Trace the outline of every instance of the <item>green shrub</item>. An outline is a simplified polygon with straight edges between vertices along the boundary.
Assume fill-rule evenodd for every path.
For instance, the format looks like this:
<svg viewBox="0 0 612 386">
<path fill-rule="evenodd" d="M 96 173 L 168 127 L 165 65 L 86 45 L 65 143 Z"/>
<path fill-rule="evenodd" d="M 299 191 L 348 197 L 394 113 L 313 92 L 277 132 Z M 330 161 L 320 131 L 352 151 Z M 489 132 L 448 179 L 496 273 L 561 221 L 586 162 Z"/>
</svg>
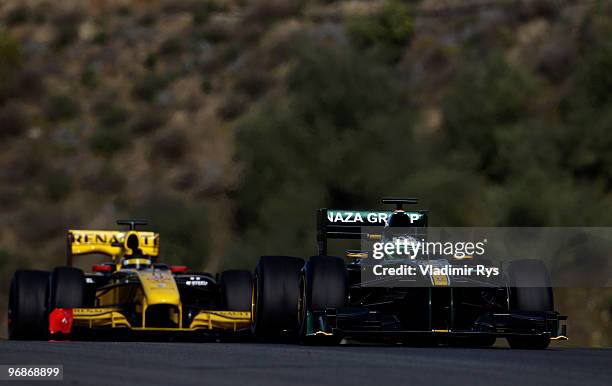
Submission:
<svg viewBox="0 0 612 386">
<path fill-rule="evenodd" d="M 144 218 L 150 220 L 150 229 L 160 232 L 161 237 L 160 244 L 160 261 L 177 264 L 185 264 L 194 270 L 202 269 L 209 253 L 210 235 L 212 230 L 208 222 L 208 213 L 204 204 L 189 202 L 172 197 L 156 194 L 142 200 L 140 204 L 126 210 L 136 218 Z"/>
<path fill-rule="evenodd" d="M 141 135 L 148 134 L 165 124 L 168 119 L 168 113 L 162 109 L 152 107 L 154 108 L 146 108 L 140 111 L 137 111 L 134 115 L 130 127 L 130 131 L 136 135 Z"/>
<path fill-rule="evenodd" d="M 7 97 L 11 96 L 15 91 L 18 85 L 18 76 L 22 62 L 21 46 L 18 42 L 7 34 L 4 30 L 0 29 L 0 101 Z"/>
<path fill-rule="evenodd" d="M 103 109 L 99 110 L 98 121 L 101 126 L 107 128 L 114 128 L 120 126 L 124 126 L 129 118 L 129 115 L 127 110 L 121 106 L 116 104 L 109 104 Z"/>
<path fill-rule="evenodd" d="M 404 176 L 409 169 L 419 163 L 420 150 L 413 140 L 412 126 L 413 116 L 408 106 L 406 85 L 397 80 L 393 71 L 379 64 L 372 62 L 348 49 L 307 44 L 300 46 L 295 55 L 296 65 L 288 76 L 286 86 L 287 94 L 264 100 L 237 124 L 237 155 L 243 168 L 243 183 L 236 195 L 245 243 L 254 248 L 253 253 L 271 253 L 270 244 L 277 250 L 305 255 L 313 251 L 314 230 L 313 225 L 314 209 L 323 206 L 362 206 L 375 203 L 382 193 L 381 188 Z M 406 188 L 395 185 L 394 192 L 402 192 Z"/>
<path fill-rule="evenodd" d="M 48 117 L 50 121 L 55 122 L 63 121 L 72 119 L 76 117 L 80 114 L 80 105 L 77 99 L 67 94 L 56 94 L 49 97 L 47 102 L 46 111 Z"/>
<path fill-rule="evenodd" d="M 156 137 L 152 145 L 152 150 L 150 156 L 152 161 L 157 161 L 161 160 L 171 162 L 176 162 L 182 159 L 188 148 L 189 141 L 186 135 L 182 132 L 178 130 L 171 130 Z"/>
<path fill-rule="evenodd" d="M 145 67 L 149 69 L 154 69 L 156 64 L 157 64 L 159 57 L 159 55 L 157 53 L 153 52 L 151 53 L 149 53 L 146 58 L 144 64 Z"/>
<path fill-rule="evenodd" d="M 101 30 L 96 33 L 93 39 L 93 43 L 99 45 L 103 45 L 107 43 L 109 39 L 109 36 L 107 32 L 103 30 Z"/>
<path fill-rule="evenodd" d="M 80 185 L 79 186 L 93 193 L 98 195 L 106 193 L 111 194 L 121 192 L 125 185 L 125 179 L 113 164 L 105 159 L 104 163 L 97 165 L 88 173 L 83 176 L 80 180 Z"/>
<path fill-rule="evenodd" d="M 138 21 L 139 25 L 143 26 L 144 27 L 150 27 L 154 25 L 157 21 L 157 16 L 155 13 L 151 12 L 147 12 L 141 17 L 140 17 Z"/>
<path fill-rule="evenodd" d="M 149 102 L 153 101 L 159 92 L 160 92 L 170 83 L 168 77 L 164 77 L 154 73 L 148 73 L 136 80 L 132 90 L 134 95 L 138 98 Z"/>
<path fill-rule="evenodd" d="M 89 139 L 89 145 L 94 153 L 107 157 L 111 156 L 129 143 L 130 137 L 129 132 L 122 127 L 99 127 L 94 132 Z"/>
<path fill-rule="evenodd" d="M 87 63 L 84 67 L 81 73 L 80 80 L 81 84 L 86 87 L 91 88 L 95 88 L 98 84 L 99 80 L 99 76 L 98 72 L 93 65 Z"/>
<path fill-rule="evenodd" d="M 22 24 L 27 22 L 31 17 L 31 12 L 27 5 L 21 4 L 15 7 L 7 14 L 6 19 L 6 25 L 12 26 Z"/>
<path fill-rule="evenodd" d="M 25 133 L 29 126 L 29 118 L 23 105 L 16 103 L 10 103 L 10 102 L 0 106 L 0 139 L 5 139 L 6 137 L 19 136 Z"/>
<path fill-rule="evenodd" d="M 195 26 L 199 26 L 205 24 L 209 19 L 213 12 L 220 10 L 221 8 L 216 2 L 208 0 L 201 0 L 196 2 L 196 3 L 192 10 L 192 21 Z"/>
<path fill-rule="evenodd" d="M 179 36 L 177 37 L 173 37 L 169 38 L 162 43 L 160 47 L 159 53 L 164 56 L 174 56 L 179 55 L 185 48 L 185 44 L 183 38 Z"/>
<path fill-rule="evenodd" d="M 347 32 L 353 43 L 362 48 L 366 48 L 372 50 L 375 55 L 385 60 L 395 61 L 401 56 L 402 50 L 406 48 L 413 34 L 414 28 L 414 18 L 412 6 L 404 2 L 395 1 L 388 1 L 379 11 L 372 15 L 356 17 L 348 20 L 346 24 Z"/>
<path fill-rule="evenodd" d="M 72 188 L 72 181 L 69 175 L 65 171 L 58 170 L 46 173 L 46 183 L 45 185 L 47 197 L 53 202 L 58 202 L 65 198 L 70 192 Z"/>
<path fill-rule="evenodd" d="M 78 39 L 79 26 L 82 19 L 82 15 L 75 11 L 73 12 L 69 12 L 61 15 L 54 20 L 55 28 L 55 32 L 51 46 L 56 49 L 61 49 L 71 44 Z"/>
<path fill-rule="evenodd" d="M 479 59 L 467 59 L 458 71 L 443 102 L 443 125 L 447 149 L 456 149 L 461 157 L 470 157 L 475 161 L 475 165 L 491 177 L 502 179 L 506 169 L 495 161 L 499 151 L 499 137 L 511 127 L 530 115 L 528 107 L 535 90 L 535 80 L 527 73 L 508 64 L 501 54 L 492 54 L 483 61 Z M 471 162 L 465 158 L 462 162 Z"/>
<path fill-rule="evenodd" d="M 603 39 L 592 42 L 587 52 L 580 58 L 575 75 L 574 83 L 573 104 L 572 108 L 580 110 L 598 108 L 612 103 L 612 96 L 610 92 L 612 88 L 612 54 L 612 42 L 608 39 L 612 39 L 612 33 L 605 40 Z"/>
</svg>

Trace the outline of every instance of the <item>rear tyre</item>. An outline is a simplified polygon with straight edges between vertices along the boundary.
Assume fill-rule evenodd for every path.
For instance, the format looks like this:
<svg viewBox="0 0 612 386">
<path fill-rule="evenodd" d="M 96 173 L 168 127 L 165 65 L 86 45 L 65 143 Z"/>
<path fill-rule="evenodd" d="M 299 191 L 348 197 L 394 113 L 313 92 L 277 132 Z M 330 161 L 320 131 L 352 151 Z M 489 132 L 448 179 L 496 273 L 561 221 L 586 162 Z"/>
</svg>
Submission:
<svg viewBox="0 0 612 386">
<path fill-rule="evenodd" d="M 57 267 L 52 272 L 50 280 L 50 293 L 49 310 L 50 312 L 57 308 L 76 308 L 83 307 L 84 303 L 85 287 L 85 279 L 83 271 L 77 268 L 71 267 Z"/>
<path fill-rule="evenodd" d="M 348 282 L 346 268 L 343 260 L 337 257 L 321 256 L 312 256 L 305 265 L 300 282 L 300 300 L 299 304 L 300 326 L 300 335 L 302 343 L 309 344 L 337 344 L 341 342 L 342 337 L 324 335 L 318 336 L 307 336 L 307 313 L 311 311 L 323 311 L 329 308 L 340 308 L 345 306 L 347 302 L 348 292 Z"/>
<path fill-rule="evenodd" d="M 47 339 L 48 333 L 48 321 L 47 306 L 46 302 L 48 295 L 49 272 L 30 270 L 17 270 L 13 276 L 10 287 L 8 314 L 8 331 L 9 339 L 14 340 L 43 340 Z"/>
<path fill-rule="evenodd" d="M 532 259 L 512 261 L 508 267 L 507 272 L 510 290 L 510 311 L 553 311 L 554 307 L 553 294 L 550 277 L 547 268 L 541 261 Z M 545 335 L 543 336 L 515 336 L 506 338 L 511 348 L 524 349 L 544 349 L 548 347 L 550 343 L 550 337 Z"/>
<path fill-rule="evenodd" d="M 221 273 L 219 278 L 220 296 L 221 296 L 220 303 L 225 310 L 236 311 L 250 311 L 251 307 L 252 276 L 250 272 L 245 270 L 229 270 Z"/>
<path fill-rule="evenodd" d="M 283 332 L 295 333 L 298 326 L 298 314 L 299 280 L 302 267 L 304 263 L 303 259 L 284 256 L 262 256 L 256 266 L 253 284 L 251 313 L 252 323 L 252 331 L 256 337 L 269 339 Z"/>
</svg>

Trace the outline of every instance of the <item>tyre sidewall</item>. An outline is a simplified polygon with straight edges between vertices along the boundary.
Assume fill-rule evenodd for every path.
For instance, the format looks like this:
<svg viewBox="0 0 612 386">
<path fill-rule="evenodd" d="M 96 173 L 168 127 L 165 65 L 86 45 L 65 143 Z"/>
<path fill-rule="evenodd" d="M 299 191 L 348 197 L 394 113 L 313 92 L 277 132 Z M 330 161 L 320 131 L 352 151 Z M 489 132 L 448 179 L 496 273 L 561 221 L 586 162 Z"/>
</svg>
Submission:
<svg viewBox="0 0 612 386">
<path fill-rule="evenodd" d="M 83 271 L 77 268 L 71 267 L 56 267 L 51 274 L 49 295 L 50 293 L 49 307 L 49 311 L 59 308 L 77 308 L 82 307 L 84 303 L 85 287 L 85 279 Z"/>
<path fill-rule="evenodd" d="M 252 298 L 251 293 L 253 285 L 252 282 L 252 275 L 249 271 L 243 270 L 229 270 L 221 273 L 219 278 L 220 304 L 224 310 L 235 311 L 250 311 Z"/>
<path fill-rule="evenodd" d="M 256 267 L 254 281 L 252 315 L 252 330 L 259 335 L 265 335 L 284 330 L 297 330 L 298 320 L 299 279 L 304 260 L 298 258 L 282 256 L 263 256 Z"/>
<path fill-rule="evenodd" d="M 19 270 L 13 276 L 11 283 L 9 297 L 9 305 L 11 322 L 9 328 L 9 338 L 14 339 L 29 340 L 46 339 L 48 331 L 48 315 L 47 308 L 48 290 L 49 272 L 30 270 Z"/>
</svg>

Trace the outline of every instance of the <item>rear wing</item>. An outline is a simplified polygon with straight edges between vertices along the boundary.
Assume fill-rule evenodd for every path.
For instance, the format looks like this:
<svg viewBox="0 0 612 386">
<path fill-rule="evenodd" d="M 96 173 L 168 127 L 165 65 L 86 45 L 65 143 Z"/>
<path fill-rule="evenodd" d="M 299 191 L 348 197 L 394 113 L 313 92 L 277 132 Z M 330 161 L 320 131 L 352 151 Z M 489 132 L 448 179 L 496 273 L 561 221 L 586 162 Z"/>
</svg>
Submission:
<svg viewBox="0 0 612 386">
<path fill-rule="evenodd" d="M 322 208 L 317 211 L 317 246 L 319 255 L 327 255 L 327 243 L 328 239 L 360 239 L 368 236 L 361 227 L 385 227 L 388 218 L 396 211 L 356 210 L 346 210 Z M 403 213 L 408 214 L 414 227 L 427 227 L 427 211 L 407 211 Z M 386 200 L 394 200 L 393 203 L 399 199 L 384 199 L 383 203 L 391 203 Z M 406 203 L 416 203 L 411 201 Z"/>
<path fill-rule="evenodd" d="M 159 234 L 154 232 L 144 231 L 118 231 L 96 230 L 69 230 L 67 233 L 67 265 L 72 267 L 73 256 L 77 255 L 92 254 L 102 254 L 110 256 L 114 260 L 119 256 L 129 249 L 126 245 L 127 236 L 134 234 L 138 237 L 138 247 L 144 255 L 155 257 L 159 255 Z"/>
</svg>

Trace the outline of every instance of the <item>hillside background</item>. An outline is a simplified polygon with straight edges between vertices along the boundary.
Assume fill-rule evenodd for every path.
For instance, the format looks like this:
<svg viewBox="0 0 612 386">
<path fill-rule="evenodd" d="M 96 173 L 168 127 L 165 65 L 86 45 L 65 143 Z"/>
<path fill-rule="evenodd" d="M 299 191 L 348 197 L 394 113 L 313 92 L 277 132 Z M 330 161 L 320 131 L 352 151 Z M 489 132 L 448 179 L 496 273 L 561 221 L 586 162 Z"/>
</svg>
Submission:
<svg viewBox="0 0 612 386">
<path fill-rule="evenodd" d="M 113 228 L 116 218 L 148 217 L 162 236 L 162 251 L 167 261 L 187 264 L 197 269 L 251 268 L 259 254 L 293 254 L 306 257 L 314 252 L 314 210 L 319 207 L 377 207 L 381 195 L 419 196 L 421 208 L 430 208 L 432 226 L 611 226 L 612 216 L 612 1 L 528 0 L 318 1 L 294 0 L 3 0 L 0 4 L 0 309 L 5 310 L 9 277 L 17 267 L 47 268 L 64 263 L 66 228 Z M 556 306 L 569 316 L 570 345 L 607 346 L 612 344 L 612 292 L 608 289 L 558 289 Z M 2 335 L 7 330 L 2 310 Z"/>
</svg>

